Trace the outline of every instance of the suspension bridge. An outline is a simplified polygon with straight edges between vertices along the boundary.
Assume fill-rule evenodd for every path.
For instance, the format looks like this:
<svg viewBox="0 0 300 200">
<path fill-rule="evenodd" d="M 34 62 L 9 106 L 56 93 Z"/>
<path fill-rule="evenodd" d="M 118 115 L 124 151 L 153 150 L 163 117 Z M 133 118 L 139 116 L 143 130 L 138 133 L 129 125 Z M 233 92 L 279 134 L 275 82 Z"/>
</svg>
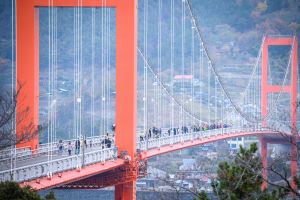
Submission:
<svg viewBox="0 0 300 200">
<path fill-rule="evenodd" d="M 135 199 L 135 183 L 138 178 L 144 177 L 147 173 L 147 159 L 159 155 L 207 143 L 239 137 L 256 136 L 260 139 L 263 168 L 267 169 L 267 143 L 285 143 L 289 140 L 298 142 L 297 122 L 298 40 L 295 36 L 273 36 L 267 35 L 262 38 L 256 61 L 246 86 L 238 101 L 232 97 L 223 79 L 209 53 L 191 2 L 187 0 L 179 1 L 172 0 L 168 1 L 169 26 L 166 34 L 163 28 L 162 0 L 158 1 L 156 16 L 157 22 L 157 62 L 151 59 L 148 44 L 149 25 L 148 0 L 142 1 L 143 17 L 143 38 L 138 43 L 138 1 L 98 0 L 16 0 L 16 10 L 16 41 L 16 77 L 13 81 L 14 88 L 18 89 L 18 83 L 23 83 L 21 92 L 16 101 L 17 105 L 16 121 L 20 121 L 22 110 L 29 107 L 29 116 L 20 123 L 15 123 L 17 136 L 23 134 L 23 129 L 32 123 L 37 128 L 39 124 L 40 85 L 39 81 L 40 51 L 40 42 L 39 15 L 43 8 L 48 8 L 49 60 L 48 66 L 47 113 L 47 128 L 48 142 L 40 144 L 38 136 L 13 147 L 2 150 L 0 154 L 0 181 L 13 180 L 18 182 L 23 186 L 28 185 L 38 190 L 42 190 L 57 187 L 69 189 L 88 189 L 115 186 L 115 199 Z M 56 133 L 58 108 L 56 101 L 59 95 L 58 88 L 58 56 L 57 28 L 58 14 L 57 9 L 62 7 L 72 8 L 74 12 L 74 105 L 73 109 L 74 117 L 73 135 L 69 140 L 57 141 Z M 83 67 L 82 48 L 83 26 L 82 11 L 86 8 L 90 8 L 92 13 L 92 50 L 91 55 L 92 81 L 90 89 L 91 97 L 95 99 L 95 90 L 101 87 L 101 123 L 100 134 L 96 134 L 95 129 L 91 128 L 91 137 L 84 137 L 83 114 Z M 269 77 L 270 69 L 268 50 L 270 46 L 290 46 L 290 52 L 281 83 L 276 85 Z M 110 73 L 112 40 L 110 9 L 115 9 L 115 99 L 110 95 L 111 81 Z M 291 177 L 297 175 L 297 150 L 295 145 L 291 145 Z M 101 56 L 95 51 L 95 31 L 97 24 L 101 24 Z M 101 57 L 101 84 L 97 85 L 95 75 L 95 60 L 97 56 Z M 110 113 L 115 100 L 115 131 L 110 131 Z M 165 37 L 168 37 L 169 56 L 162 56 Z M 168 79 L 160 75 L 168 62 L 170 74 Z M 77 144 L 80 152 L 69 154 L 69 145 Z M 291 110 L 283 117 L 282 106 L 286 94 L 290 96 L 283 108 Z M 97 119 L 94 114 L 90 119 L 91 127 L 94 127 Z M 100 15 L 100 19 L 96 17 L 96 8 L 104 8 Z M 95 112 L 96 103 L 92 99 L 91 110 Z M 177 67 L 175 60 L 181 60 L 180 72 Z M 263 178 L 267 180 L 267 171 L 263 170 Z M 176 41 L 179 30 L 181 34 L 181 40 Z M 180 55 L 176 54 L 180 45 Z M 262 187 L 267 187 L 266 180 Z M 200 84 L 195 83 L 198 78 Z"/>
</svg>

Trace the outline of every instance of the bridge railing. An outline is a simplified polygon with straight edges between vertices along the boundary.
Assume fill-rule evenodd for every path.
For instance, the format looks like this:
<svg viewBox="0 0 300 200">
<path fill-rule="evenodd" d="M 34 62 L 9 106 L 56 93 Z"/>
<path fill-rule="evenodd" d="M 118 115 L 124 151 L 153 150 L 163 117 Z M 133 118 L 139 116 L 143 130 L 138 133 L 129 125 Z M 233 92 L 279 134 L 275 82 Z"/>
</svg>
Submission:
<svg viewBox="0 0 300 200">
<path fill-rule="evenodd" d="M 55 159 L 45 162 L 38 163 L 22 167 L 16 168 L 12 170 L 6 170 L 0 172 L 0 181 L 13 180 L 20 182 L 26 181 L 45 176 L 51 177 L 55 173 L 61 172 L 66 170 L 80 168 L 80 167 L 98 162 L 104 162 L 113 159 L 117 157 L 117 147 L 103 149 L 101 148 L 94 150 L 92 149 L 91 151 L 84 154 L 71 156 L 63 156 L 63 158 Z M 184 142 L 191 141 L 198 139 L 204 139 L 220 135 L 232 134 L 242 132 L 251 132 L 270 131 L 270 128 L 264 128 L 259 125 L 254 126 L 240 126 L 224 128 L 195 132 L 186 133 L 182 133 L 174 135 L 166 135 L 156 138 L 146 139 L 146 140 L 137 142 L 137 149 L 146 150 Z M 100 137 L 98 142 L 94 139 L 94 144 L 101 144 L 102 139 Z"/>
<path fill-rule="evenodd" d="M 8 149 L 4 149 L 0 151 L 0 160 L 7 158 L 10 158 L 13 153 L 14 155 L 15 151 L 14 153 L 15 150 L 10 148 L 6 148 Z M 16 149 L 16 155 L 18 157 L 24 155 L 29 154 L 31 150 L 30 151 L 30 147 L 24 147 Z"/>
<path fill-rule="evenodd" d="M 100 135 L 102 136 L 87 137 L 86 139 L 88 146 L 90 143 L 91 140 L 93 145 L 95 143 L 96 143 L 103 140 L 105 137 L 105 135 Z M 71 144 L 75 144 L 75 141 L 78 139 L 72 139 L 70 140 L 62 140 L 62 144 L 66 149 L 67 147 L 69 142 L 71 142 Z M 47 148 L 49 148 L 47 147 L 51 145 L 48 143 L 43 143 L 39 145 L 39 150 L 41 150 Z M 59 146 L 59 142 L 57 141 L 53 143 L 52 144 L 52 145 L 57 147 Z"/>
<path fill-rule="evenodd" d="M 16 149 L 16 155 L 14 155 L 14 150 L 8 149 L 6 149 L 2 151 L 0 151 L 0 165 L 5 165 L 10 163 L 12 156 L 14 159 L 21 160 L 25 160 L 34 157 L 34 158 L 46 155 L 49 153 L 53 154 L 57 154 L 59 150 L 59 145 L 63 145 L 63 150 L 66 154 L 68 148 L 68 144 L 70 141 L 72 145 L 74 145 L 76 140 L 75 139 L 73 140 L 65 140 L 60 144 L 59 142 L 55 142 L 51 144 L 49 143 L 40 144 L 38 149 L 34 151 L 33 151 L 28 147 L 26 148 Z M 103 144 L 102 143 L 105 138 L 105 136 L 96 136 L 94 137 L 90 137 L 86 138 L 86 140 L 88 147 L 95 148 L 102 148 Z"/>
<path fill-rule="evenodd" d="M 271 129 L 265 128 L 263 128 L 259 125 L 255 126 L 243 127 L 234 127 L 222 128 L 210 130 L 196 132 L 186 133 L 180 133 L 180 134 L 164 136 L 156 138 L 146 139 L 143 141 L 139 141 L 137 144 L 137 148 L 141 150 L 147 150 L 160 147 L 174 144 L 179 143 L 190 141 L 197 139 L 203 139 L 220 135 L 228 134 L 232 133 L 245 132 L 266 131 Z"/>
<path fill-rule="evenodd" d="M 117 158 L 118 153 L 117 146 L 112 148 L 108 148 L 99 150 L 92 151 L 84 154 L 65 157 L 63 158 L 51 160 L 44 162 L 26 166 L 0 172 L 0 181 L 4 181 L 13 180 L 19 182 L 29 181 L 30 180 L 43 177 L 47 177 L 52 178 L 53 174 L 61 172 L 72 169 L 79 169 L 84 166 L 100 162 L 104 162 L 108 160 L 112 160 Z"/>
</svg>

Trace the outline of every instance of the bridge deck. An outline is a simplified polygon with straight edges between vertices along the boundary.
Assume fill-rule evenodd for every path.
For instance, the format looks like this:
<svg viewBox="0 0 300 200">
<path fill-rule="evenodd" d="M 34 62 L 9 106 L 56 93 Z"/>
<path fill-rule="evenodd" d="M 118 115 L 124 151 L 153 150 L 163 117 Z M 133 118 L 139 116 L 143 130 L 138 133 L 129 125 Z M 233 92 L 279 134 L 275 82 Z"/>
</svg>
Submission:
<svg viewBox="0 0 300 200">
<path fill-rule="evenodd" d="M 31 165 L 48 162 L 48 158 L 53 161 L 67 158 L 69 157 L 67 149 L 64 149 L 61 154 L 56 148 L 52 151 L 52 155 L 48 157 L 48 153 L 47 152 L 39 153 L 34 153 L 28 156 L 20 157 L 17 159 L 16 160 L 16 168 L 20 168 Z M 0 161 L 0 171 L 5 171 L 10 169 L 11 165 L 11 159 L 3 159 L 1 160 Z M 85 154 L 88 153 L 98 150 L 99 150 L 100 146 L 94 146 L 90 148 L 90 147 L 85 148 Z M 83 154 L 83 152 L 81 148 L 79 155 L 80 156 L 84 155 Z M 74 156 L 74 150 L 73 148 L 71 156 Z"/>
<path fill-rule="evenodd" d="M 38 157 L 24 157 L 27 159 L 17 161 L 17 167 L 12 170 L 10 167 L 10 163 L 0 162 L 0 181 L 10 180 L 12 179 L 22 183 L 24 185 L 28 184 L 39 190 L 58 186 L 89 177 L 106 171 L 122 165 L 124 161 L 120 159 L 117 159 L 118 151 L 114 145 L 110 148 L 102 149 L 102 145 L 98 146 L 97 145 L 86 149 L 84 154 L 74 155 L 68 156 L 66 151 L 61 155 L 55 154 L 50 161 L 46 153 L 36 155 Z M 270 135 L 276 135 L 279 133 L 268 129 L 260 127 L 230 127 L 228 128 L 224 128 L 173 135 L 166 135 L 155 138 L 156 137 L 137 142 L 137 147 L 141 152 L 142 158 L 145 159 L 158 155 L 198 145 L 236 137 Z"/>
<path fill-rule="evenodd" d="M 55 187 L 58 187 L 65 184 L 73 182 L 90 177 L 94 175 L 96 175 L 118 167 L 124 164 L 124 160 L 120 159 L 115 159 L 117 160 L 110 160 L 103 163 L 98 163 L 90 165 L 80 169 L 76 169 L 65 171 L 62 173 L 57 174 L 53 175 L 51 179 L 47 178 L 49 177 L 44 177 L 25 182 L 22 182 L 21 185 L 26 186 L 24 185 L 29 185 L 35 189 L 38 190 L 42 190 Z"/>
<path fill-rule="evenodd" d="M 158 145 L 146 151 L 143 151 L 142 156 L 142 158 L 148 158 L 167 153 L 174 151 L 191 147 L 208 143 L 210 143 L 218 141 L 237 137 L 252 136 L 271 135 L 270 131 L 254 131 L 252 132 L 239 132 L 228 134 L 224 134 L 213 136 L 207 136 L 199 138 L 195 138 L 192 140 L 183 141 L 174 143 L 171 143 L 167 145 Z"/>
</svg>

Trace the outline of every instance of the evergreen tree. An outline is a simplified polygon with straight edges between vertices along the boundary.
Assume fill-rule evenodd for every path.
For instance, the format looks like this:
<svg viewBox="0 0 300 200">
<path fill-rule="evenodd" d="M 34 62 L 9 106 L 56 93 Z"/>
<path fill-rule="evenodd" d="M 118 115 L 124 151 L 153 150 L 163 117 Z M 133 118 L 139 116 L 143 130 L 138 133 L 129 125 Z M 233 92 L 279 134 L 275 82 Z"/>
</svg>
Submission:
<svg viewBox="0 0 300 200">
<path fill-rule="evenodd" d="M 12 199 L 21 200 L 42 200 L 40 196 L 39 196 L 37 192 L 28 186 L 24 187 L 20 187 L 18 183 L 6 181 L 7 182 L 1 182 L 0 185 L 0 199 L 7 200 L 14 200 Z"/>
<path fill-rule="evenodd" d="M 213 190 L 215 194 L 218 198 L 222 200 L 228 199 L 235 200 L 246 199 L 250 200 L 254 199 L 265 200 L 275 200 L 284 198 L 289 192 L 281 188 L 275 189 L 271 192 L 267 190 L 263 191 L 261 190 L 261 186 L 263 182 L 263 178 L 261 173 L 263 168 L 260 158 L 258 157 L 256 153 L 258 149 L 256 143 L 251 144 L 250 149 L 247 149 L 240 147 L 240 150 L 232 163 L 224 162 L 220 163 L 218 169 L 216 179 L 212 183 Z"/>
<path fill-rule="evenodd" d="M 53 191 L 49 191 L 51 192 L 45 196 L 45 200 L 56 200 L 55 196 Z"/>
<path fill-rule="evenodd" d="M 193 199 L 195 200 L 209 200 L 209 198 L 206 192 L 202 190 L 197 196 L 197 197 Z"/>
<path fill-rule="evenodd" d="M 44 200 L 40 196 L 35 190 L 28 186 L 22 187 L 20 187 L 18 183 L 10 181 L 5 181 L 7 182 L 0 182 L 0 199 L 7 200 Z M 56 200 L 56 199 L 54 194 L 52 190 L 50 193 L 45 196 L 45 200 Z"/>
</svg>

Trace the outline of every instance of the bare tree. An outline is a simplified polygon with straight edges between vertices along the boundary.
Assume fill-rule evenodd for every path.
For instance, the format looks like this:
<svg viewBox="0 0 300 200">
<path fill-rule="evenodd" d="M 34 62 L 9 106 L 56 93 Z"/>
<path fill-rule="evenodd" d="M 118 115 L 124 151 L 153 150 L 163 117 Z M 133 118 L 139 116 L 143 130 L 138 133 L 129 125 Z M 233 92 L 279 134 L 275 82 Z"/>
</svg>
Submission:
<svg viewBox="0 0 300 200">
<path fill-rule="evenodd" d="M 285 154 L 278 155 L 268 163 L 268 165 L 266 169 L 271 178 L 272 179 L 269 179 L 265 180 L 269 185 L 276 188 L 280 188 L 285 190 L 292 194 L 293 196 L 299 198 L 300 200 L 300 191 L 298 190 L 300 186 L 299 182 L 300 178 L 299 176 L 295 177 L 291 177 L 290 168 L 289 170 L 288 164 L 294 157 L 290 154 L 292 153 L 283 153 Z M 300 147 L 298 143 L 299 141 L 299 132 L 297 126 L 297 124 L 291 124 L 287 126 L 289 127 L 289 128 L 294 134 L 292 136 L 281 130 L 279 130 L 273 127 L 269 127 L 270 129 L 274 129 L 282 138 L 283 142 L 284 141 L 292 147 L 292 146 L 296 147 L 297 151 L 297 160 L 299 160 L 299 153 Z M 298 112 L 299 106 L 300 106 L 300 102 L 296 102 L 296 109 L 290 112 Z M 290 113 L 282 113 L 287 115 L 284 118 L 289 119 L 289 117 Z M 292 185 L 291 183 L 293 180 L 297 188 L 295 189 Z M 290 122 L 289 120 L 286 121 Z M 272 180 L 273 177 L 274 180 Z"/>
<path fill-rule="evenodd" d="M 189 188 L 181 184 L 185 179 L 186 178 L 183 174 L 180 179 L 176 179 L 180 182 L 177 182 L 173 180 L 168 177 L 161 177 L 157 176 L 156 179 L 157 180 L 162 184 L 160 185 L 168 186 L 164 188 L 159 188 L 153 187 L 152 190 L 154 192 L 157 194 L 158 194 L 158 198 L 161 200 L 173 198 L 172 199 L 181 200 L 184 193 L 188 193 L 192 195 L 190 196 L 196 197 L 197 195 L 197 189 L 195 188 Z"/>
<path fill-rule="evenodd" d="M 25 143 L 36 137 L 38 134 L 38 127 L 31 122 L 27 124 L 23 122 L 31 121 L 29 118 L 29 114 L 31 111 L 29 107 L 25 107 L 17 112 L 17 106 L 20 106 L 18 102 L 20 98 L 19 97 L 23 87 L 20 83 L 18 89 L 15 93 L 9 92 L 4 92 L 0 97 L 0 150 L 2 150 L 16 145 Z M 16 131 L 16 127 L 22 123 L 22 127 L 23 126 L 17 136 Z M 18 114 L 18 117 L 15 116 Z"/>
</svg>

